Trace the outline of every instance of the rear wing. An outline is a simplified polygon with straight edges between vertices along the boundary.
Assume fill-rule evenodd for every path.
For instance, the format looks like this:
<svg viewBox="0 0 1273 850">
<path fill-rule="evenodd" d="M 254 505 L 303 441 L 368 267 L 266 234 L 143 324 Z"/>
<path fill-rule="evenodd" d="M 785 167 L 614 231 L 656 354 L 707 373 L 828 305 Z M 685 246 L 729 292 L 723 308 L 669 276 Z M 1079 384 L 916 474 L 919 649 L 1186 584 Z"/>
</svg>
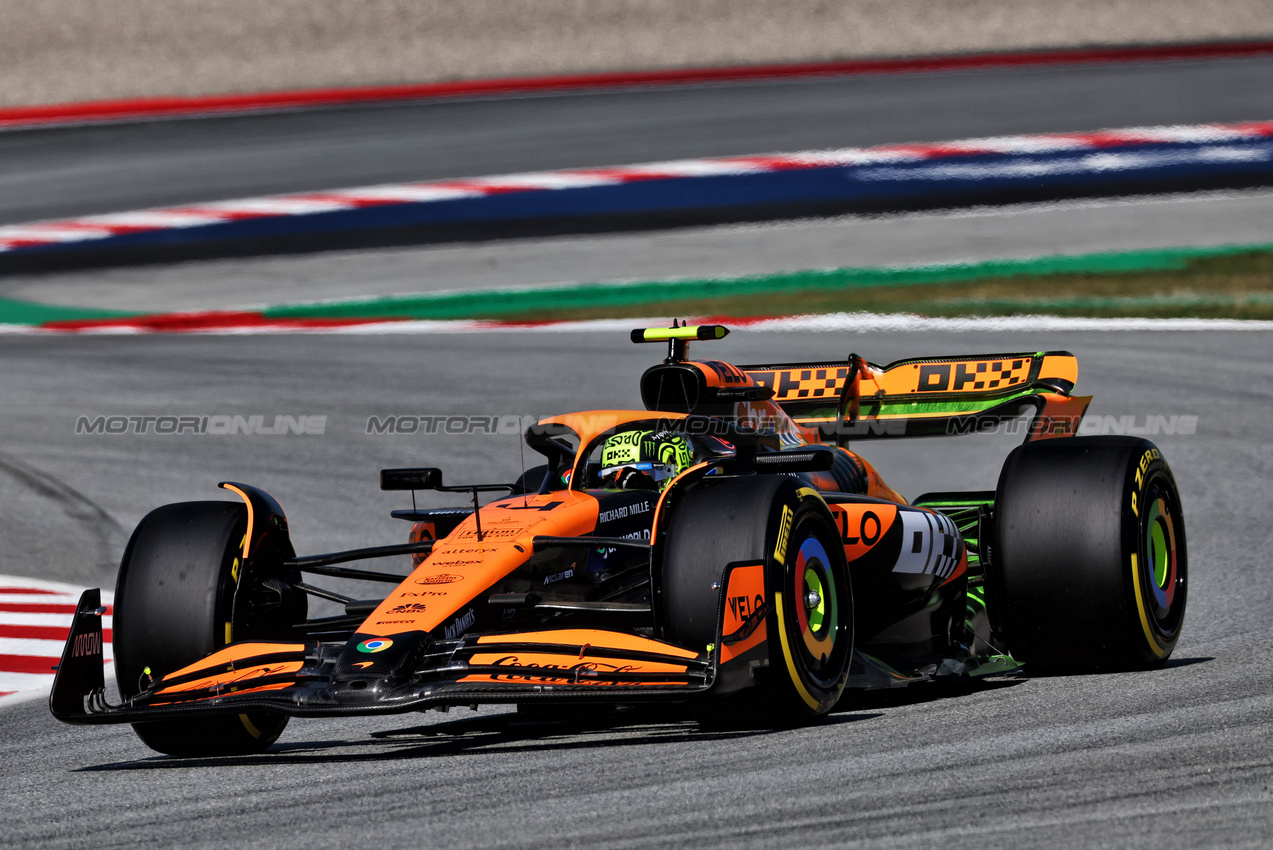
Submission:
<svg viewBox="0 0 1273 850">
<path fill-rule="evenodd" d="M 820 431 L 823 441 L 841 443 L 848 439 L 965 434 L 994 428 L 1032 410 L 1033 418 L 1021 425 L 1026 441 L 1074 435 L 1092 397 L 1071 396 L 1077 377 L 1077 359 L 1067 351 L 910 358 L 880 367 L 852 354 L 848 360 L 736 367 L 755 383 L 773 391 L 772 399 L 799 425 Z"/>
</svg>

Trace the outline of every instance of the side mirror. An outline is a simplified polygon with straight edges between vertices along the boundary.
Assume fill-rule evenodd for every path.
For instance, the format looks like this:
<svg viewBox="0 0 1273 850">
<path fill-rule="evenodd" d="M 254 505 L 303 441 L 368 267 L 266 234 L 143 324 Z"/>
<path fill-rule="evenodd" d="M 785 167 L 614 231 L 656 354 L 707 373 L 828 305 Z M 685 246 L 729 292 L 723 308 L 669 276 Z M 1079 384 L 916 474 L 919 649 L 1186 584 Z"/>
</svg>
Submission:
<svg viewBox="0 0 1273 850">
<path fill-rule="evenodd" d="M 380 489 L 387 491 L 418 490 L 433 490 L 442 486 L 442 470 L 438 468 L 400 468 L 396 469 L 381 469 L 380 474 Z"/>
</svg>

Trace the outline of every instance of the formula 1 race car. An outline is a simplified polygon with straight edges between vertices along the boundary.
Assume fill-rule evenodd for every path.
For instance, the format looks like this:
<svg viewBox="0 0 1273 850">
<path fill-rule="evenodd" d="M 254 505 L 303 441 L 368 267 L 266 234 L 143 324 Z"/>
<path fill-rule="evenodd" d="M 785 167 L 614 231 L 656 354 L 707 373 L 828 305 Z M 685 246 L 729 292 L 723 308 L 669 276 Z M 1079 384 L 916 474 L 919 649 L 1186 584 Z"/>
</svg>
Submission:
<svg viewBox="0 0 1273 850">
<path fill-rule="evenodd" d="M 1073 397 L 1077 359 L 1063 351 L 911 359 L 880 367 L 852 354 L 847 360 L 748 366 L 688 358 L 688 341 L 721 339 L 724 326 L 681 326 L 633 331 L 634 342 L 667 342 L 668 356 L 641 376 L 642 410 L 576 412 L 539 421 L 524 438 L 545 460 L 510 484 L 445 484 L 439 468 L 382 469 L 381 489 L 421 491 L 464 494 L 465 507 L 393 511 L 413 526 L 408 543 L 297 557 L 280 504 L 258 488 L 223 482 L 240 500 L 177 503 L 158 508 L 141 520 L 123 555 L 115 593 L 114 648 L 120 703 L 108 703 L 104 684 L 100 592 L 83 593 L 49 701 L 55 717 L 72 724 L 129 723 L 154 750 L 178 756 L 247 753 L 268 748 L 292 716 L 370 715 L 489 703 L 542 704 L 712 700 L 709 710 L 748 712 L 775 724 L 799 723 L 829 712 L 851 691 L 1002 672 L 1147 668 L 1164 663 L 1179 638 L 1186 604 L 1187 554 L 1180 498 L 1161 451 L 1142 438 L 1074 436 L 1091 397 Z M 994 492 L 934 492 L 907 504 L 846 441 L 976 432 L 1033 411 L 1025 442 L 1008 455 Z M 310 583 L 310 576 L 384 582 L 392 588 L 383 598 L 357 599 Z M 414 568 L 407 576 L 338 565 L 409 554 Z M 335 616 L 309 617 L 309 595 L 344 606 Z"/>
</svg>

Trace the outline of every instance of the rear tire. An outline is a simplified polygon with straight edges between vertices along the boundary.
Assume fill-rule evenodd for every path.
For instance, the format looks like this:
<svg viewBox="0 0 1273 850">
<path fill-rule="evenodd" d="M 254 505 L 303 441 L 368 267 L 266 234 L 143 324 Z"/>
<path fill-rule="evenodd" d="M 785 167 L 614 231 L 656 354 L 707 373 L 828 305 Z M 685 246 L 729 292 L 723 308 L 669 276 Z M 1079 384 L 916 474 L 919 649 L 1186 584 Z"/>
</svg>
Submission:
<svg viewBox="0 0 1273 850">
<path fill-rule="evenodd" d="M 765 563 L 770 665 L 767 676 L 757 685 L 757 702 L 767 720 L 782 725 L 806 722 L 831 710 L 844 692 L 852 656 L 853 626 L 853 597 L 839 537 L 824 505 L 816 498 L 799 498 L 797 483 L 790 478 L 749 476 L 700 481 L 675 506 L 668 529 L 660 582 L 659 609 L 666 639 L 689 648 L 701 649 L 717 640 L 721 575 L 730 563 Z M 785 552 L 778 541 L 785 514 L 787 525 Z"/>
<path fill-rule="evenodd" d="M 1051 440 L 1017 447 L 1004 464 L 996 494 L 995 541 L 988 577 L 987 600 L 991 618 L 1014 657 L 1036 671 L 1070 671 L 1144 669 L 1162 665 L 1174 649 L 1183 624 L 1187 595 L 1187 544 L 1179 496 L 1171 471 L 1156 447 L 1146 440 L 1128 437 L 1076 437 Z"/>
<path fill-rule="evenodd" d="M 263 625 L 259 614 L 251 635 L 241 634 L 233 615 L 234 594 L 240 577 L 240 554 L 248 520 L 245 505 L 229 502 L 186 502 L 161 507 L 146 515 L 133 533 L 122 560 L 115 593 L 114 634 L 115 668 L 121 695 L 128 699 L 148 687 L 146 668 L 155 679 L 191 663 L 237 639 L 287 639 L 298 608 L 303 620 L 305 599 L 292 592 L 278 607 L 278 614 Z M 134 723 L 137 734 L 153 750 L 175 756 L 233 755 L 263 751 L 279 737 L 289 719 L 283 714 L 253 712 L 236 715 Z"/>
</svg>

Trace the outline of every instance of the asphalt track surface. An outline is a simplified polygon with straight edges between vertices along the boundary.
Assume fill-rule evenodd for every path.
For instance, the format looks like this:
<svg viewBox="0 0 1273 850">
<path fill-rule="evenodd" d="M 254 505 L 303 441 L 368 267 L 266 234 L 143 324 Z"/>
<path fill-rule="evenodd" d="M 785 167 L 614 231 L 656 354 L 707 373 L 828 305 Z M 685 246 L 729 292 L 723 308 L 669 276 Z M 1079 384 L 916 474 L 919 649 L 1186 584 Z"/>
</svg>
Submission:
<svg viewBox="0 0 1273 850">
<path fill-rule="evenodd" d="M 356 107 L 281 114 L 0 132 L 0 224 L 286 192 L 548 169 L 613 165 L 680 158 L 932 141 L 1005 134 L 1081 131 L 1130 126 L 1262 120 L 1273 114 L 1273 56 L 1244 59 L 1002 69 L 956 72 L 754 82 L 623 92 Z"/>
<path fill-rule="evenodd" d="M 1267 333 L 751 335 L 740 331 L 710 350 L 739 362 L 861 352 L 880 362 L 916 354 L 1068 348 L 1080 357 L 1080 389 L 1097 395 L 1091 417 L 1197 415 L 1196 434 L 1157 437 L 1179 480 L 1189 529 L 1191 589 L 1185 634 L 1167 668 L 1136 674 L 1008 679 L 964 693 L 917 691 L 867 702 L 799 730 L 718 729 L 678 715 L 638 714 L 592 724 L 523 724 L 502 710 L 343 721 L 295 721 L 274 750 L 259 757 L 186 761 L 157 758 L 124 727 L 76 729 L 53 721 L 39 700 L 0 711 L 4 846 L 348 846 L 357 842 L 430 847 L 843 846 L 1261 846 L 1273 825 L 1273 750 L 1269 743 L 1273 690 L 1267 657 L 1273 584 L 1263 556 L 1273 544 L 1266 515 L 1267 482 L 1273 470 L 1266 415 L 1273 401 L 1273 351 Z M 398 540 L 407 528 L 386 516 L 402 497 L 376 490 L 378 467 L 440 464 L 453 479 L 504 480 L 521 465 L 513 436 L 381 436 L 365 434 L 368 415 L 446 413 L 538 415 L 561 410 L 637 403 L 636 378 L 659 352 L 627 343 L 624 334 L 507 333 L 489 336 L 1 339 L 4 461 L 15 458 L 65 489 L 35 486 L 7 497 L 1 571 L 109 586 L 114 566 L 105 555 L 150 507 L 169 501 L 220 497 L 213 484 L 224 477 L 252 482 L 272 492 L 287 509 L 299 551 L 309 552 Z M 858 447 L 908 497 L 927 489 L 992 487 L 1012 436 L 992 435 Z M 321 414 L 329 416 L 324 436 L 75 436 L 78 415 Z M 370 732 L 417 729 L 413 734 L 373 739 Z"/>
</svg>

